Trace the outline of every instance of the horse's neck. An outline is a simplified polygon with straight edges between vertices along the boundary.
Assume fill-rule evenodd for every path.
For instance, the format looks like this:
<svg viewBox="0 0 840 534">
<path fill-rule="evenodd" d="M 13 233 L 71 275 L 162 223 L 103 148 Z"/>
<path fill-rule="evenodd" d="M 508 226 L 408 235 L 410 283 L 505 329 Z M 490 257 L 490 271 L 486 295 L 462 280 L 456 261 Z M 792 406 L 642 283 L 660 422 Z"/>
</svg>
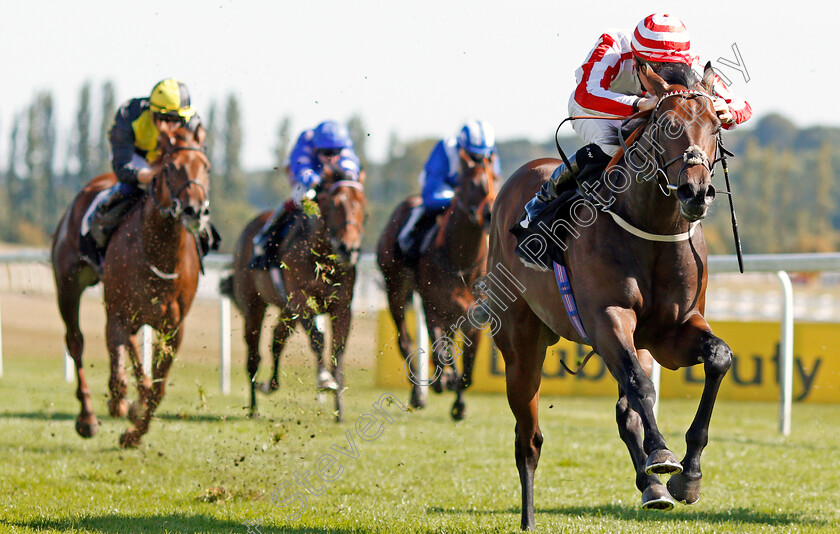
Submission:
<svg viewBox="0 0 840 534">
<path fill-rule="evenodd" d="M 678 202 L 675 191 L 670 191 L 670 195 L 664 195 L 655 178 L 638 183 L 634 180 L 626 191 L 617 195 L 615 205 L 610 209 L 633 225 L 646 232 L 663 235 L 681 233 L 687 231 L 690 224 L 680 215 Z"/>
<path fill-rule="evenodd" d="M 486 236 L 481 226 L 470 220 L 464 212 L 456 207 L 448 218 L 444 231 L 447 254 L 450 265 L 457 270 L 467 269 L 476 266 L 486 252 Z"/>
<path fill-rule="evenodd" d="M 181 257 L 180 251 L 186 246 L 187 231 L 178 219 L 171 217 L 165 217 L 156 206 L 154 200 L 151 196 L 155 193 L 151 190 L 145 199 L 141 215 L 141 232 L 143 248 L 146 258 L 160 270 L 168 272 L 174 272 Z"/>
</svg>

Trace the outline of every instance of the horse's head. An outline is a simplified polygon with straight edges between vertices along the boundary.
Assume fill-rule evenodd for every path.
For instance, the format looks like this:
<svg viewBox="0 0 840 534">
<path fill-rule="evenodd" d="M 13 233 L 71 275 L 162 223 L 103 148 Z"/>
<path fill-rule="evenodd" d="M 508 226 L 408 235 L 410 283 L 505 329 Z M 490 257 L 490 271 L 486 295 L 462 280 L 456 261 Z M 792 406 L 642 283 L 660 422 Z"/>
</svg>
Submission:
<svg viewBox="0 0 840 534">
<path fill-rule="evenodd" d="M 498 178 L 493 170 L 495 154 L 490 157 L 485 157 L 479 154 L 471 154 L 462 149 L 459 150 L 461 169 L 458 187 L 454 201 L 456 207 L 464 212 L 473 223 L 484 228 L 489 233 L 490 216 L 498 187 L 497 182 Z"/>
<path fill-rule="evenodd" d="M 209 175 L 210 163 L 203 151 L 204 129 L 200 126 L 194 135 L 185 127 L 179 127 L 175 129 L 162 132 L 159 141 L 162 169 L 155 179 L 153 198 L 162 215 L 179 219 L 189 232 L 196 233 L 203 229 L 209 222 L 210 211 L 209 206 Z"/>
<path fill-rule="evenodd" d="M 721 125 L 713 106 L 713 92 L 714 73 L 710 65 L 706 66 L 703 81 L 698 81 L 688 65 L 674 64 L 656 74 L 647 64 L 642 66 L 642 80 L 648 90 L 660 97 L 652 116 L 649 142 L 652 146 L 651 151 L 658 166 L 657 177 L 666 182 L 662 188 L 668 195 L 673 189 L 679 202 L 680 215 L 691 223 L 704 218 L 715 197 L 715 189 L 712 183 L 712 177 L 717 145 L 717 135 Z"/>
<path fill-rule="evenodd" d="M 333 176 L 325 177 L 322 190 L 318 198 L 319 205 L 332 251 L 337 256 L 340 263 L 351 266 L 355 265 L 358 260 L 364 231 L 363 226 L 364 222 L 366 201 L 363 184 L 364 176 L 363 171 L 357 179 L 346 179 L 340 172 L 336 172 Z"/>
</svg>

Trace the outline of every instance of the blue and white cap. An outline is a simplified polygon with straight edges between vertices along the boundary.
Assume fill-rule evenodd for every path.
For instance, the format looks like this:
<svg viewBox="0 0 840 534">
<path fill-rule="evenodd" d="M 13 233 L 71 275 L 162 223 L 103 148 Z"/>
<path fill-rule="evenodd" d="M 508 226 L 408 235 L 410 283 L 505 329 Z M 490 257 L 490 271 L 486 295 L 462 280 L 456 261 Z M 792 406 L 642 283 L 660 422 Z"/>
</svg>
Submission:
<svg viewBox="0 0 840 534">
<path fill-rule="evenodd" d="M 475 120 L 470 120 L 463 126 L 458 137 L 458 146 L 463 149 L 472 154 L 479 154 L 489 158 L 495 151 L 495 133 L 493 127 L 486 122 Z"/>
<path fill-rule="evenodd" d="M 337 149 L 352 148 L 353 144 L 348 131 L 347 127 L 335 121 L 324 121 L 314 128 L 313 144 L 316 149 Z"/>
</svg>

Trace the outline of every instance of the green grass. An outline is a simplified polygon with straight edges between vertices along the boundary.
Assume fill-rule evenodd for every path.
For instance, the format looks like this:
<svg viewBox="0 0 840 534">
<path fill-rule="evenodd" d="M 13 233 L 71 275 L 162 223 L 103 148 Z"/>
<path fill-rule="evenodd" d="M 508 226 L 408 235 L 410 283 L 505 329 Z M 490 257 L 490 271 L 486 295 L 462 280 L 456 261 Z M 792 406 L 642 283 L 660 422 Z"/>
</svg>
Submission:
<svg viewBox="0 0 840 534">
<path fill-rule="evenodd" d="M 117 438 L 129 423 L 106 416 L 107 377 L 104 359 L 93 357 L 89 377 L 102 430 L 91 440 L 82 440 L 72 428 L 78 408 L 73 385 L 63 382 L 58 357 L 7 354 L 6 373 L 0 382 L 0 532 L 148 533 L 249 532 L 243 522 L 259 520 L 261 533 L 516 532 L 519 524 L 519 485 L 513 458 L 513 418 L 502 395 L 468 395 L 468 420 L 454 425 L 447 414 L 452 395 L 433 396 L 427 410 L 396 415 L 377 440 L 366 442 L 355 436 L 359 459 L 351 460 L 334 452 L 345 471 L 318 496 L 308 496 L 308 508 L 297 520 L 288 520 L 289 510 L 271 504 L 274 487 L 292 479 L 294 471 L 314 470 L 316 461 L 334 446 L 347 446 L 345 431 L 354 432 L 355 420 L 385 392 L 372 386 L 373 370 L 357 367 L 349 371 L 345 423 L 335 424 L 330 404 L 318 404 L 314 397 L 314 370 L 306 355 L 286 370 L 279 393 L 260 397 L 261 420 L 247 420 L 244 370 L 235 362 L 233 395 L 219 395 L 217 370 L 212 364 L 181 359 L 174 366 L 167 395 L 149 433 L 138 450 L 121 450 Z M 704 455 L 703 496 L 698 504 L 665 512 L 642 512 L 629 457 L 614 424 L 614 400 L 546 397 L 541 400 L 542 427 L 546 438 L 536 482 L 536 524 L 540 532 L 667 533 L 838 532 L 840 528 L 840 414 L 834 405 L 794 405 L 793 436 L 783 439 L 777 432 L 777 408 L 774 404 L 719 403 L 713 418 L 710 443 Z M 660 424 L 672 449 L 680 456 L 685 446 L 682 436 L 697 404 L 694 400 L 668 401 L 661 407 Z M 394 392 L 405 403 L 408 389 Z"/>
</svg>

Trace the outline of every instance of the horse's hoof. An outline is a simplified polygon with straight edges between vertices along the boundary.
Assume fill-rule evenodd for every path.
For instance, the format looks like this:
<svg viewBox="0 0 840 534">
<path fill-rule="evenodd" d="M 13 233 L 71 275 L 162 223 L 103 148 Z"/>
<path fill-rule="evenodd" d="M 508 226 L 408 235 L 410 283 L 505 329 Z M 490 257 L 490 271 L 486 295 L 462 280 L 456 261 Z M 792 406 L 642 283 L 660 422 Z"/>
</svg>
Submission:
<svg viewBox="0 0 840 534">
<path fill-rule="evenodd" d="M 669 474 L 673 475 L 682 472 L 682 466 L 672 452 L 666 448 L 662 448 L 652 452 L 647 459 L 645 471 L 646 474 Z"/>
<path fill-rule="evenodd" d="M 140 443 L 142 436 L 138 430 L 134 429 L 130 429 L 122 434 L 119 441 L 121 448 L 136 448 Z"/>
<path fill-rule="evenodd" d="M 116 418 L 120 418 L 124 417 L 128 414 L 129 408 L 129 402 L 125 399 L 109 399 L 108 403 L 109 413 L 112 417 Z"/>
<path fill-rule="evenodd" d="M 683 473 L 670 477 L 667 487 L 671 495 L 678 501 L 688 505 L 694 504 L 699 501 L 701 494 L 700 488 L 701 486 L 701 478 L 691 479 Z"/>
<path fill-rule="evenodd" d="M 324 369 L 319 372 L 317 379 L 317 388 L 320 390 L 338 390 L 339 387 L 333 375 L 327 370 Z"/>
<path fill-rule="evenodd" d="M 80 436 L 84 438 L 91 438 L 97 433 L 99 425 L 98 419 L 94 416 L 86 419 L 77 418 L 75 425 L 75 429 Z"/>
<path fill-rule="evenodd" d="M 456 421 L 460 421 L 464 419 L 466 412 L 465 404 L 462 402 L 455 402 L 452 407 L 451 414 L 452 418 Z"/>
<path fill-rule="evenodd" d="M 416 389 L 412 389 L 412 391 L 409 402 L 410 407 L 416 409 L 421 409 L 425 408 L 425 402 L 421 398 L 419 394 Z"/>
<path fill-rule="evenodd" d="M 447 391 L 457 391 L 459 378 L 452 369 L 447 369 L 447 372 L 444 373 L 441 379 L 443 382 Z"/>
<path fill-rule="evenodd" d="M 258 411 L 254 410 L 251 411 L 250 410 L 246 417 L 249 419 L 253 419 L 256 420 L 261 418 L 261 416 Z"/>
<path fill-rule="evenodd" d="M 146 410 L 146 404 L 140 401 L 134 401 L 130 403 L 127 415 L 130 422 L 136 426 L 143 418 L 144 414 Z"/>
<path fill-rule="evenodd" d="M 279 381 L 272 380 L 268 382 L 264 382 L 260 383 L 259 388 L 260 392 L 264 394 L 269 394 L 274 392 L 280 389 Z"/>
<path fill-rule="evenodd" d="M 644 491 L 642 495 L 642 509 L 647 510 L 662 510 L 664 511 L 671 510 L 675 504 L 671 496 L 665 486 L 660 483 L 649 485 Z"/>
</svg>

